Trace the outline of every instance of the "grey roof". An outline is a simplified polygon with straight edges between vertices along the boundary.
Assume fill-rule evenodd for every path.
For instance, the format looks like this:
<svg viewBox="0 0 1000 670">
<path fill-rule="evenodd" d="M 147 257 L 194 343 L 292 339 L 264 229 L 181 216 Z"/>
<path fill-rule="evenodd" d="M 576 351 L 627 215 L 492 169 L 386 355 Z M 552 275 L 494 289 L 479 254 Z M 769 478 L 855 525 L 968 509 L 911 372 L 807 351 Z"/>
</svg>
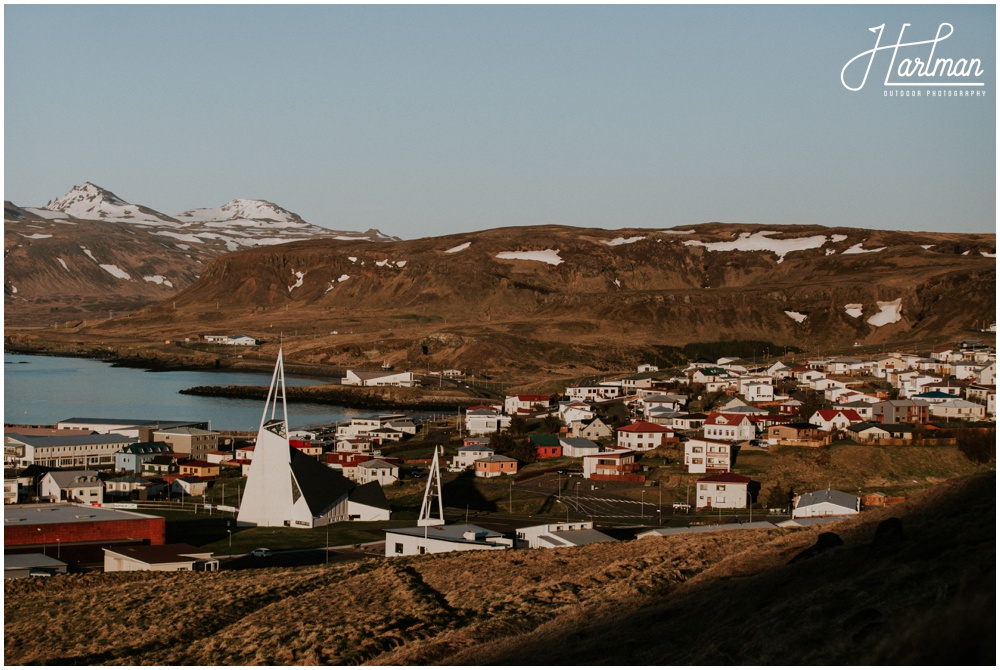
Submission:
<svg viewBox="0 0 1000 670">
<path fill-rule="evenodd" d="M 172 452 L 172 447 L 164 441 L 154 441 L 152 442 L 146 442 L 130 444 L 123 447 L 119 453 L 144 455 L 170 453 Z"/>
<path fill-rule="evenodd" d="M 63 568 L 67 567 L 67 563 L 42 553 L 25 553 L 21 554 L 4 554 L 4 564 L 5 570 L 14 569 L 47 568 Z"/>
<path fill-rule="evenodd" d="M 140 477 L 133 475 L 123 475 L 106 480 L 107 482 L 122 483 L 144 483 L 148 482 L 148 479 Z"/>
<path fill-rule="evenodd" d="M 91 487 L 96 486 L 103 486 L 103 482 L 100 479 L 96 471 L 84 470 L 69 470 L 67 471 L 54 471 L 47 474 L 46 477 L 51 477 L 59 488 L 65 488 L 73 486 Z"/>
<path fill-rule="evenodd" d="M 469 452 L 479 452 L 488 451 L 492 453 L 494 450 L 488 446 L 478 445 L 472 445 L 468 446 L 459 447 L 457 451 L 462 452 L 464 451 Z"/>
<path fill-rule="evenodd" d="M 218 435 L 217 432 L 189 426 L 176 426 L 178 427 L 161 428 L 156 430 L 157 433 L 173 435 Z"/>
<path fill-rule="evenodd" d="M 571 530 L 550 532 L 549 535 L 554 536 L 573 546 L 580 546 L 588 544 L 603 542 L 613 542 L 617 540 L 599 531 L 592 529 L 577 529 Z"/>
<path fill-rule="evenodd" d="M 557 538 L 550 535 L 541 535 L 537 538 L 540 540 L 543 540 L 557 547 L 563 546 L 567 546 L 567 544 L 561 540 Z"/>
<path fill-rule="evenodd" d="M 799 500 L 796 505 L 796 509 L 817 504 L 826 503 L 830 503 L 850 509 L 857 510 L 858 506 L 859 498 L 854 495 L 831 489 L 827 489 L 801 495 Z"/>
<path fill-rule="evenodd" d="M 513 462 L 517 462 L 517 459 L 512 458 L 501 455 L 496 454 L 492 454 L 484 458 L 478 459 L 474 462 L 479 463 L 494 463 Z"/>
<path fill-rule="evenodd" d="M 6 437 L 33 447 L 72 446 L 88 446 L 119 443 L 124 442 L 130 443 L 135 442 L 136 438 L 128 437 L 117 433 L 103 434 L 56 436 L 29 436 L 13 433 L 5 435 Z"/>
<path fill-rule="evenodd" d="M 145 519 L 155 519 L 160 517 L 132 512 L 100 507 L 62 503 L 53 504 L 9 505 L 4 505 L 4 526 L 35 526 L 47 524 L 59 524 L 81 522 L 134 520 L 138 518 Z"/>
<path fill-rule="evenodd" d="M 559 442 L 565 446 L 569 446 L 573 448 L 595 448 L 600 449 L 600 446 L 587 438 L 561 438 Z"/>
<path fill-rule="evenodd" d="M 484 546 L 494 546 L 494 544 L 477 538 L 503 538 L 502 533 L 471 524 L 452 524 L 454 525 L 430 526 L 386 529 L 387 533 L 401 534 L 416 537 L 425 537 L 436 540 L 464 544 L 472 544 Z M 478 535 L 476 540 L 465 540 L 464 533 L 472 531 Z"/>
<path fill-rule="evenodd" d="M 192 563 L 196 562 L 201 557 L 210 556 L 214 553 L 188 544 L 180 543 L 179 544 L 145 545 L 105 548 L 103 551 L 134 559 L 147 564 Z"/>
<path fill-rule="evenodd" d="M 379 459 L 374 459 L 360 463 L 357 467 L 369 468 L 374 469 L 381 469 L 399 467 L 395 465 Z"/>
<path fill-rule="evenodd" d="M 170 421 L 139 419 L 129 419 L 74 417 L 73 418 L 62 420 L 57 423 L 80 423 L 102 425 L 115 425 L 135 427 L 142 426 L 151 426 L 163 428 L 205 424 L 205 421 Z"/>
</svg>

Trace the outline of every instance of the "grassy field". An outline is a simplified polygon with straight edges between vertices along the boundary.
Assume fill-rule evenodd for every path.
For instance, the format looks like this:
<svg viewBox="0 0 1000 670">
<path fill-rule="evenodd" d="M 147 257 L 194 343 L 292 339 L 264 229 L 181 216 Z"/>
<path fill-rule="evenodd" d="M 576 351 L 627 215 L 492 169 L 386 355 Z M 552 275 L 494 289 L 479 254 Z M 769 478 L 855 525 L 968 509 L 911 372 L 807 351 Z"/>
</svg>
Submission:
<svg viewBox="0 0 1000 670">
<path fill-rule="evenodd" d="M 4 661 L 11 665 L 342 665 L 363 663 L 381 665 L 578 665 L 772 665 L 995 664 L 995 472 L 943 483 L 897 507 L 872 511 L 823 528 L 751 530 L 681 535 L 563 549 L 457 553 L 393 559 L 372 559 L 318 566 L 197 573 L 132 573 L 69 575 L 43 580 L 10 580 L 4 584 Z M 844 544 L 821 553 L 814 550 L 820 532 L 835 532 Z M 892 516 L 903 532 L 888 535 L 877 528 Z"/>
</svg>

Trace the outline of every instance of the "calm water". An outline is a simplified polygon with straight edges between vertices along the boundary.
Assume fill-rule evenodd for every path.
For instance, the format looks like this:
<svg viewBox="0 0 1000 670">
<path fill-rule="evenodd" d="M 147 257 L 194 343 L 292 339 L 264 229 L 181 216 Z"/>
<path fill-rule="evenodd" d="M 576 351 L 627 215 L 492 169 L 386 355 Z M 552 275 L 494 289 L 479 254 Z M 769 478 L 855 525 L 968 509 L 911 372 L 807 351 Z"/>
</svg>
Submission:
<svg viewBox="0 0 1000 670">
<path fill-rule="evenodd" d="M 235 372 L 193 371 L 150 372 L 134 368 L 117 368 L 106 362 L 78 358 L 5 354 L 3 371 L 4 423 L 49 425 L 74 417 L 201 421 L 210 420 L 213 429 L 257 430 L 264 407 L 264 401 L 217 398 L 182 395 L 179 390 L 195 386 L 270 385 L 271 375 Z M 373 413 L 326 405 L 288 403 L 288 421 L 291 429 L 305 428 L 344 420 L 349 417 Z M 286 386 L 321 384 L 318 380 L 286 377 Z"/>
</svg>

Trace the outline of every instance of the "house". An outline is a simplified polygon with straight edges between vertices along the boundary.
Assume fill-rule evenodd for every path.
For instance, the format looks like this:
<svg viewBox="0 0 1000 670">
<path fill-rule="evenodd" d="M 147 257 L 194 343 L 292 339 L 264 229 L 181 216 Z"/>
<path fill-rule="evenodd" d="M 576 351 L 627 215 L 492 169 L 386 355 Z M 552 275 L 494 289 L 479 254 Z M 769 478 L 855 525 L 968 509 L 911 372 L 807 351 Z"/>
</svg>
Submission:
<svg viewBox="0 0 1000 670">
<path fill-rule="evenodd" d="M 986 410 L 985 406 L 959 398 L 929 405 L 928 411 L 931 416 L 940 419 L 964 421 L 981 421 L 985 418 Z"/>
<path fill-rule="evenodd" d="M 668 440 L 674 437 L 673 430 L 667 427 L 644 421 L 639 421 L 618 429 L 618 439 L 617 444 L 618 448 L 639 451 L 648 451 L 666 444 Z"/>
<path fill-rule="evenodd" d="M 454 470 L 460 469 L 473 468 L 476 460 L 487 458 L 494 454 L 494 450 L 487 446 L 473 445 L 458 448 L 456 456 L 452 459 L 450 467 Z"/>
<path fill-rule="evenodd" d="M 385 556 L 389 557 L 444 553 L 455 551 L 486 550 L 506 550 L 512 548 L 514 543 L 501 533 L 470 524 L 456 524 L 452 525 L 429 525 L 406 528 L 386 529 Z"/>
<path fill-rule="evenodd" d="M 403 387 L 413 387 L 419 385 L 411 372 L 394 373 L 390 372 L 374 372 L 347 370 L 340 384 L 347 386 L 380 387 L 386 386 Z"/>
<path fill-rule="evenodd" d="M 757 435 L 757 428 L 755 419 L 746 414 L 735 414 L 712 412 L 707 417 L 702 427 L 703 437 L 711 439 L 739 442 L 755 439 Z"/>
<path fill-rule="evenodd" d="M 791 415 L 797 415 L 803 404 L 801 401 L 794 399 L 789 399 L 781 402 L 778 407 L 778 412 L 782 414 Z"/>
<path fill-rule="evenodd" d="M 215 477 L 219 475 L 221 467 L 219 464 L 201 460 L 190 460 L 179 463 L 179 474 L 183 476 L 204 477 Z"/>
<path fill-rule="evenodd" d="M 408 436 L 416 435 L 418 431 L 418 426 L 414 423 L 412 419 L 406 418 L 400 419 L 389 419 L 384 423 L 384 427 L 390 429 L 398 431 Z"/>
<path fill-rule="evenodd" d="M 749 500 L 748 487 L 752 479 L 748 477 L 728 472 L 699 478 L 696 483 L 697 496 L 696 501 L 696 509 L 706 508 L 741 509 L 747 507 Z"/>
<path fill-rule="evenodd" d="M 530 440 L 533 448 L 534 448 L 539 459 L 554 458 L 560 458 L 563 454 L 563 449 L 559 437 L 554 435 L 531 435 Z"/>
<path fill-rule="evenodd" d="M 360 485 L 351 490 L 348 496 L 348 521 L 386 521 L 390 519 L 391 507 L 379 482 L 374 480 L 364 484 Z"/>
<path fill-rule="evenodd" d="M 572 402 L 590 402 L 617 399 L 621 394 L 621 390 L 620 386 L 608 385 L 597 385 L 599 386 L 576 387 L 567 387 L 565 395 Z"/>
<path fill-rule="evenodd" d="M 105 493 L 105 497 L 114 498 L 127 498 L 131 497 L 133 493 L 145 489 L 149 483 L 149 479 L 130 474 L 115 477 L 104 481 Z"/>
<path fill-rule="evenodd" d="M 596 416 L 596 412 L 588 404 L 581 402 L 561 402 L 559 405 L 559 418 L 564 424 L 568 425 L 574 422 L 582 422 L 591 420 Z"/>
<path fill-rule="evenodd" d="M 523 395 L 508 396 L 505 398 L 504 407 L 504 412 L 510 416 L 520 414 L 529 414 L 548 409 L 550 402 L 549 396 L 539 395 Z"/>
<path fill-rule="evenodd" d="M 208 486 L 208 482 L 200 477 L 188 475 L 179 477 L 173 480 L 170 487 L 171 492 L 183 496 L 203 496 L 207 490 Z"/>
<path fill-rule="evenodd" d="M 639 473 L 640 467 L 635 461 L 635 452 L 630 450 L 617 450 L 589 454 L 583 457 L 584 478 L 599 481 L 644 481 L 645 477 Z"/>
<path fill-rule="evenodd" d="M 659 371 L 659 367 L 651 364 L 642 364 L 637 367 L 637 373 L 642 373 L 657 372 Z"/>
<path fill-rule="evenodd" d="M 219 563 L 213 557 L 213 553 L 187 544 L 162 544 L 154 546 L 129 546 L 109 548 L 104 548 L 104 572 L 147 571 L 175 572 L 184 571 L 218 571 Z"/>
<path fill-rule="evenodd" d="M 217 450 L 219 433 L 194 427 L 178 427 L 153 431 L 153 440 L 168 443 L 173 453 L 186 454 L 195 459 L 204 459 L 208 452 Z"/>
<path fill-rule="evenodd" d="M 156 456 L 171 453 L 172 449 L 166 442 L 158 441 L 156 442 L 144 442 L 125 445 L 120 451 L 115 454 L 115 470 L 133 473 L 142 473 L 142 464 Z"/>
<path fill-rule="evenodd" d="M 862 418 L 853 410 L 818 410 L 809 418 L 809 423 L 819 426 L 823 430 L 829 432 L 836 430 L 842 430 L 854 423 L 862 423 Z"/>
<path fill-rule="evenodd" d="M 516 474 L 518 467 L 518 460 L 498 454 L 494 454 L 474 461 L 474 466 L 475 476 L 489 478 L 504 475 L 511 475 Z"/>
<path fill-rule="evenodd" d="M 704 423 L 707 419 L 707 415 L 702 413 L 675 413 L 670 419 L 668 425 L 677 431 L 689 431 L 696 430 L 703 427 Z"/>
<path fill-rule="evenodd" d="M 658 409 L 663 409 L 675 411 L 680 410 L 685 403 L 685 397 L 658 393 L 657 394 L 649 395 L 642 398 L 641 403 L 643 407 L 643 415 L 648 418 L 651 411 Z"/>
<path fill-rule="evenodd" d="M 399 480 L 399 469 L 398 465 L 378 459 L 373 459 L 361 463 L 356 466 L 356 472 L 355 481 L 360 484 L 365 484 L 375 481 L 384 486 L 394 483 Z"/>
<path fill-rule="evenodd" d="M 517 546 L 531 549 L 581 546 L 601 542 L 616 542 L 617 540 L 594 529 L 592 521 L 571 521 L 517 528 Z"/>
<path fill-rule="evenodd" d="M 914 435 L 913 425 L 905 424 L 885 424 L 866 422 L 850 425 L 846 430 L 849 437 L 857 443 L 876 443 L 882 440 L 912 440 Z"/>
<path fill-rule="evenodd" d="M 47 472 L 40 480 L 40 497 L 50 502 L 72 502 L 86 504 L 99 504 L 103 502 L 104 486 L 96 471 L 88 470 L 75 470 L 57 471 Z"/>
<path fill-rule="evenodd" d="M 488 435 L 505 430 L 510 427 L 511 417 L 499 414 L 491 409 L 471 409 L 466 412 L 466 418 L 465 423 L 468 434 L 472 436 L 477 436 Z"/>
<path fill-rule="evenodd" d="M 728 441 L 703 438 L 693 438 L 684 443 L 684 463 L 688 468 L 688 473 L 729 472 L 731 465 L 731 455 L 732 443 Z"/>
<path fill-rule="evenodd" d="M 873 419 L 873 403 L 862 400 L 855 400 L 848 402 L 840 402 L 834 404 L 833 409 L 842 410 L 853 410 L 865 421 Z"/>
<path fill-rule="evenodd" d="M 314 458 L 319 458 L 323 452 L 323 448 L 322 444 L 308 440 L 290 439 L 289 444 L 294 448 L 298 449 L 303 453 Z"/>
<path fill-rule="evenodd" d="M 792 518 L 837 517 L 858 514 L 860 510 L 860 498 L 850 494 L 830 489 L 804 494 L 795 498 L 792 514 Z"/>
<path fill-rule="evenodd" d="M 774 446 L 800 446 L 817 447 L 829 445 L 832 440 L 831 434 L 823 430 L 815 424 L 804 422 L 774 425 L 767 428 L 766 434 L 769 445 Z"/>
<path fill-rule="evenodd" d="M 45 553 L 18 553 L 18 554 L 4 554 L 5 571 L 4 580 L 30 577 L 39 575 L 52 576 L 67 573 L 68 564 L 54 557 L 50 557 Z"/>
<path fill-rule="evenodd" d="M 891 424 L 898 423 L 926 423 L 928 419 L 928 409 L 929 405 L 926 401 L 904 400 L 887 400 L 876 403 L 872 406 L 872 413 L 871 420 L 878 423 L 887 423 Z"/>
<path fill-rule="evenodd" d="M 602 447 L 594 442 L 586 438 L 560 438 L 559 442 L 562 448 L 562 455 L 568 457 L 579 458 L 602 451 Z"/>
<path fill-rule="evenodd" d="M 110 469 L 114 467 L 116 454 L 128 445 L 137 442 L 138 439 L 115 433 L 108 434 L 66 435 L 26 435 L 18 433 L 5 433 L 4 438 L 4 456 L 5 466 L 24 467 L 33 464 L 52 467 L 69 468 L 101 468 Z"/>
<path fill-rule="evenodd" d="M 609 439 L 613 436 L 613 431 L 601 418 L 595 418 L 589 422 L 575 422 L 570 425 L 570 436 L 577 438 L 585 438 L 591 440 L 604 440 Z"/>
</svg>

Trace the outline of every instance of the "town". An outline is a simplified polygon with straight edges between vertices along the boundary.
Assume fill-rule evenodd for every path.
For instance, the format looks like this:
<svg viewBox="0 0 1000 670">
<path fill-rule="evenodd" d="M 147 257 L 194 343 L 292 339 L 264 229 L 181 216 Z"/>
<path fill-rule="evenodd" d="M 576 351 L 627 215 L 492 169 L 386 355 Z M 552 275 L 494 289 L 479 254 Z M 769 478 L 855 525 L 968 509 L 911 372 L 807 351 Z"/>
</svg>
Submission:
<svg viewBox="0 0 1000 670">
<path fill-rule="evenodd" d="M 966 340 L 927 352 L 892 352 L 870 357 L 833 357 L 754 361 L 725 357 L 662 370 L 650 363 L 608 379 L 588 379 L 556 396 L 518 394 L 468 407 L 461 416 L 434 420 L 398 413 L 356 417 L 335 425 L 293 430 L 295 403 L 285 403 L 283 358 L 279 352 L 259 432 L 213 430 L 208 421 L 72 417 L 51 426 L 5 426 L 5 578 L 92 571 L 238 569 L 473 550 L 510 550 L 565 547 L 684 533 L 823 524 L 903 501 L 908 492 L 891 482 L 881 489 L 807 488 L 760 465 L 777 453 L 823 454 L 843 444 L 875 450 L 957 445 L 972 462 L 989 462 L 995 433 L 995 349 L 979 340 Z M 412 373 L 348 371 L 340 383 L 361 386 L 411 386 L 419 384 Z M 215 341 L 236 346 L 260 344 L 255 337 L 241 335 Z M 448 370 L 440 375 L 461 380 L 461 370 Z"/>
</svg>

